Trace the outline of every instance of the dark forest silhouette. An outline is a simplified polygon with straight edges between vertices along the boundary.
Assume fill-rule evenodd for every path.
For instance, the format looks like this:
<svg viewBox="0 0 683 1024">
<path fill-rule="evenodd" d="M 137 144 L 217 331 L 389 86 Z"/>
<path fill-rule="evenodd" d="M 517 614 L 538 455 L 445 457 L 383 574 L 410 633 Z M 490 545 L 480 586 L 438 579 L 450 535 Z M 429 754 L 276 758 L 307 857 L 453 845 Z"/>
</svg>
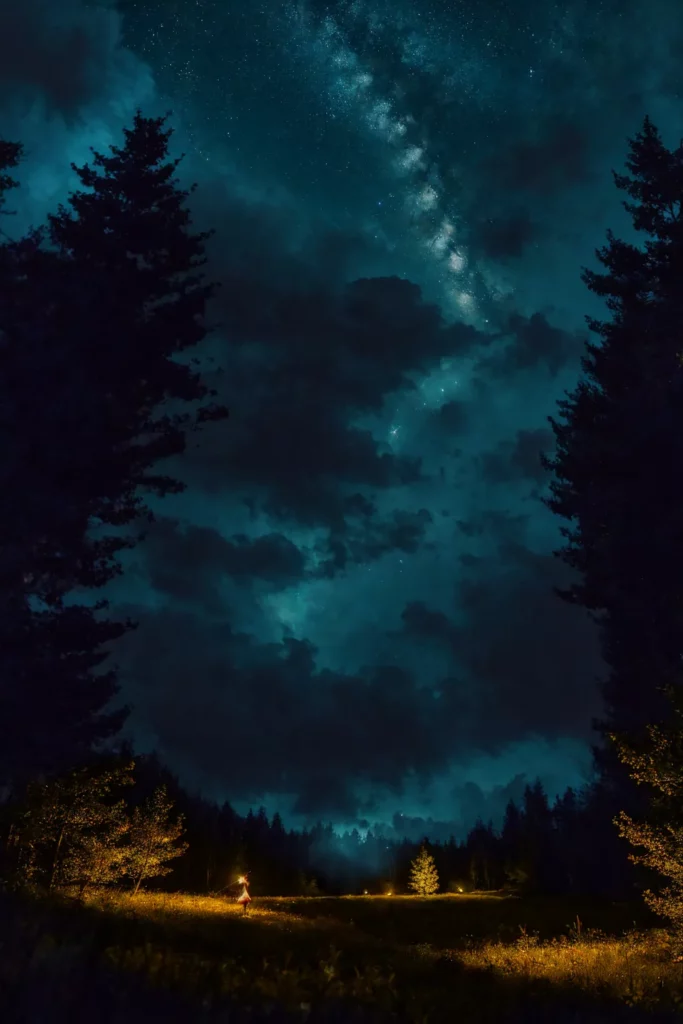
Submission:
<svg viewBox="0 0 683 1024">
<path fill-rule="evenodd" d="M 0 384 L 2 580 L 0 626 L 0 778 L 18 788 L 37 772 L 54 772 L 79 762 L 95 743 L 115 736 L 126 714 L 108 710 L 116 691 L 116 671 L 99 672 L 105 646 L 133 625 L 109 621 L 93 595 L 120 571 L 117 554 L 137 541 L 141 522 L 152 514 L 144 496 L 179 492 L 184 484 L 159 467 L 159 461 L 183 453 L 188 432 L 209 419 L 225 416 L 193 363 L 176 359 L 204 339 L 204 308 L 215 287 L 202 278 L 204 235 L 192 235 L 184 193 L 173 178 L 178 161 L 168 161 L 165 122 L 137 116 L 124 145 L 76 170 L 82 186 L 43 228 L 2 247 Z M 5 172 L 16 167 L 21 149 L 4 147 Z M 14 184 L 8 173 L 0 182 L 5 191 Z M 73 601 L 73 593 L 94 597 Z"/>
<path fill-rule="evenodd" d="M 653 868 L 673 880 L 664 904 L 651 904 L 681 927 L 683 865 L 680 850 L 683 729 L 677 716 L 683 618 L 683 376 L 681 328 L 683 321 L 683 149 L 668 151 L 650 121 L 630 144 L 629 177 L 615 175 L 636 229 L 647 235 L 644 249 L 610 238 L 598 256 L 606 272 L 584 271 L 587 287 L 607 300 L 610 320 L 588 322 L 598 341 L 588 346 L 581 380 L 552 421 L 558 451 L 545 462 L 553 474 L 549 506 L 566 524 L 561 556 L 576 572 L 577 583 L 563 596 L 589 610 L 597 620 L 606 667 L 603 720 L 598 724 L 595 780 L 579 793 L 569 789 L 551 805 L 540 782 L 527 786 L 521 805 L 509 804 L 500 830 L 485 821 L 447 842 L 396 838 L 381 828 L 338 835 L 329 824 L 293 831 L 263 809 L 244 815 L 187 792 L 156 756 L 137 756 L 117 740 L 128 711 L 115 709 L 117 669 L 105 666 L 109 645 L 135 624 L 111 621 L 98 593 L 121 571 L 118 555 L 141 539 L 152 512 L 147 499 L 181 491 L 184 485 L 163 460 L 182 458 L 189 433 L 228 414 L 208 385 L 199 346 L 209 332 L 205 309 L 216 287 L 203 278 L 205 234 L 193 234 L 187 198 L 177 183 L 165 121 L 137 116 L 121 147 L 76 170 L 82 186 L 45 226 L 19 239 L 9 238 L 9 205 L 22 146 L 0 142 L 0 691 L 0 767 L 3 882 L 21 889 L 110 884 L 209 893 L 226 892 L 248 870 L 254 896 L 405 892 L 419 847 L 433 856 L 442 891 L 498 890 L 625 900 L 658 880 Z M 627 840 L 649 853 L 633 864 Z"/>
</svg>

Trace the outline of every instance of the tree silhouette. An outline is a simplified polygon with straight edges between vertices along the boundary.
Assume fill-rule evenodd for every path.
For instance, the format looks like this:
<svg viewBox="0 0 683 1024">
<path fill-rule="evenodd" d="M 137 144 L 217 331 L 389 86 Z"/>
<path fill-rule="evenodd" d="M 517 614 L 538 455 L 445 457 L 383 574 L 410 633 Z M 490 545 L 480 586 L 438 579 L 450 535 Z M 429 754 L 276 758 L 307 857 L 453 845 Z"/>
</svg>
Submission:
<svg viewBox="0 0 683 1024">
<path fill-rule="evenodd" d="M 587 345 L 582 377 L 574 391 L 559 403 L 559 417 L 551 421 L 557 444 L 556 456 L 544 462 L 554 473 L 547 505 L 566 522 L 561 557 L 579 576 L 562 596 L 587 608 L 598 622 L 608 674 L 603 687 L 605 714 L 598 726 L 603 736 L 613 733 L 637 734 L 667 714 L 661 688 L 678 684 L 680 673 L 680 638 L 683 625 L 683 518 L 683 377 L 680 330 L 683 314 L 683 216 L 683 147 L 668 151 L 649 118 L 630 144 L 627 166 L 631 176 L 615 174 L 615 183 L 631 200 L 624 203 L 636 231 L 647 235 L 643 247 L 619 240 L 609 231 L 607 245 L 596 253 L 606 272 L 583 271 L 583 279 L 591 291 L 605 299 L 611 318 L 605 321 L 587 320 L 598 340 Z M 605 779 L 620 779 L 615 755 L 595 752 Z"/>
<path fill-rule="evenodd" d="M 422 846 L 411 866 L 409 886 L 416 894 L 423 896 L 433 895 L 439 891 L 439 878 L 434 859 L 431 853 L 427 850 L 426 846 Z"/>
<path fill-rule="evenodd" d="M 138 113 L 122 147 L 111 147 L 111 156 L 94 153 L 92 165 L 74 168 L 83 186 L 49 221 L 47 228 L 5 248 L 13 273 L 12 301 L 0 310 L 0 511 L 3 541 L 0 588 L 0 780 L 19 784 L 36 771 L 57 772 L 79 762 L 91 747 L 117 733 L 126 713 L 110 711 L 117 684 L 114 670 L 101 671 L 107 646 L 133 624 L 106 622 L 104 602 L 66 600 L 76 589 L 99 589 L 119 571 L 118 554 L 139 539 L 138 520 L 153 517 L 146 496 L 182 491 L 184 483 L 170 471 L 159 472 L 158 461 L 182 454 L 188 432 L 228 413 L 213 401 L 200 360 L 187 358 L 206 336 L 205 307 L 216 286 L 203 282 L 205 234 L 192 232 L 186 198 L 174 175 L 179 162 L 166 157 L 171 131 L 164 128 L 165 119 L 147 119 Z"/>
</svg>

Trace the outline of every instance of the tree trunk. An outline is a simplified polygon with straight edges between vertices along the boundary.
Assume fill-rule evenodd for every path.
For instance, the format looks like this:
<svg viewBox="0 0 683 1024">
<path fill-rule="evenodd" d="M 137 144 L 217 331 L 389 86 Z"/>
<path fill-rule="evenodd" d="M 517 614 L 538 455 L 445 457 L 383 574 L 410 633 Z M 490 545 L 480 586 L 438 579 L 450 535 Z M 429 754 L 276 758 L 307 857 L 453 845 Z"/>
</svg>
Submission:
<svg viewBox="0 0 683 1024">
<path fill-rule="evenodd" d="M 136 895 L 138 891 L 142 881 L 144 879 L 147 866 L 149 862 L 151 850 L 148 846 L 148 851 L 139 874 L 133 890 L 133 895 Z"/>
<path fill-rule="evenodd" d="M 59 854 L 63 839 L 65 830 L 65 826 L 63 825 L 60 831 L 55 850 L 53 858 L 49 883 L 49 889 L 52 890 L 54 886 L 54 882 L 57 869 L 58 860 Z"/>
</svg>

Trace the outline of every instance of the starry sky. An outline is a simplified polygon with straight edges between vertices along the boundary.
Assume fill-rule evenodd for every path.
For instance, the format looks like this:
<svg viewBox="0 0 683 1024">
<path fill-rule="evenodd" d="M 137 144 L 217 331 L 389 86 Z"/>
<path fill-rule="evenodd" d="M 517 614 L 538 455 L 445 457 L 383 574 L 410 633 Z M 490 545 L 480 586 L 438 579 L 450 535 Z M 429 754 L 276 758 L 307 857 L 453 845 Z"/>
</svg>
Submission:
<svg viewBox="0 0 683 1024">
<path fill-rule="evenodd" d="M 188 785 L 243 809 L 261 803 L 295 825 L 322 818 L 340 825 L 392 822 L 398 814 L 464 829 L 480 816 L 497 820 L 507 800 L 539 775 L 551 794 L 586 779 L 600 665 L 592 623 L 553 594 L 567 579 L 553 554 L 559 527 L 540 500 L 547 483 L 538 452 L 553 450 L 547 417 L 578 375 L 587 315 L 602 312 L 579 279 L 609 227 L 629 238 L 629 226 L 611 177 L 647 112 L 671 145 L 683 135 L 683 8 L 677 0 L 452 1 L 438 0 L 90 0 L 0 0 L 0 134 L 27 146 L 12 232 L 37 224 L 76 184 L 69 166 L 118 141 L 137 107 L 152 116 L 172 110 L 174 153 L 185 153 L 180 180 L 200 185 L 191 201 L 196 228 L 214 228 L 208 272 L 223 285 L 209 313 L 216 327 L 205 348 L 211 375 L 231 409 L 231 418 L 192 441 L 178 471 L 189 486 L 184 494 L 159 504 L 157 522 L 110 593 L 113 605 L 141 623 L 114 651 L 138 746 L 157 749 Z"/>
</svg>

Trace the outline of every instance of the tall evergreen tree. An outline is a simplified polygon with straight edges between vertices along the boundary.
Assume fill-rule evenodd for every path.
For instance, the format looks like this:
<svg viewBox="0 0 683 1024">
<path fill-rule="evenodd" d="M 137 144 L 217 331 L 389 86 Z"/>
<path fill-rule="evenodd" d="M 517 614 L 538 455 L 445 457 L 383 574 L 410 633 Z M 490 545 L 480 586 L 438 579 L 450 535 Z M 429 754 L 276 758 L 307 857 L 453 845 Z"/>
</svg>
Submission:
<svg viewBox="0 0 683 1024">
<path fill-rule="evenodd" d="M 34 771 L 58 771 L 80 760 L 90 746 L 116 733 L 125 713 L 110 714 L 107 707 L 116 691 L 115 672 L 101 673 L 105 645 L 131 625 L 105 622 L 96 614 L 106 606 L 64 600 L 77 588 L 100 588 L 119 571 L 118 552 L 136 541 L 135 521 L 152 515 L 146 496 L 182 491 L 179 477 L 158 462 L 183 453 L 188 432 L 228 413 L 214 399 L 196 359 L 187 358 L 206 335 L 205 307 L 216 286 L 203 281 L 205 234 L 193 233 L 184 192 L 174 176 L 179 160 L 167 159 L 170 132 L 163 119 L 147 119 L 138 113 L 122 147 L 111 147 L 111 156 L 94 153 L 92 165 L 74 168 L 83 186 L 49 221 L 48 229 L 10 248 L 20 274 L 9 309 L 0 309 L 0 329 L 6 340 L 0 351 L 0 527 L 2 535 L 0 642 L 0 779 L 17 781 Z"/>
<path fill-rule="evenodd" d="M 60 576 L 66 549 L 63 512 L 68 493 L 59 489 L 63 481 L 52 477 L 53 467 L 70 455 L 69 436 L 60 427 L 71 414 L 56 368 L 65 362 L 61 354 L 69 345 L 45 345 L 48 308 L 36 271 L 42 255 L 40 232 L 15 240 L 3 231 L 0 241 L 0 585 L 0 784 L 22 784 L 39 771 L 63 769 L 85 757 L 94 740 L 107 738 L 119 728 L 123 715 L 102 712 L 115 692 L 113 672 L 95 674 L 103 659 L 102 645 L 120 635 L 122 627 L 98 621 L 93 607 L 63 607 L 61 583 L 55 594 L 55 568 Z M 18 184 L 6 171 L 17 166 L 22 152 L 19 144 L 0 144 L 0 213 L 4 192 Z M 88 525 L 84 512 L 78 521 L 81 539 Z M 73 363 L 62 375 L 62 381 L 75 376 Z"/>
<path fill-rule="evenodd" d="M 559 417 L 551 421 L 557 444 L 555 457 L 544 460 L 553 473 L 548 506 L 567 523 L 562 532 L 566 543 L 558 555 L 578 573 L 578 580 L 562 596 L 587 608 L 598 623 L 608 673 L 603 687 L 605 714 L 598 726 L 602 733 L 636 734 L 666 714 L 661 688 L 678 684 L 680 673 L 680 639 L 683 626 L 683 517 L 683 374 L 680 324 L 683 320 L 683 146 L 670 152 L 649 118 L 630 144 L 627 166 L 631 176 L 614 174 L 616 186 L 629 197 L 624 204 L 636 231 L 647 236 L 642 246 L 618 240 L 610 231 L 607 244 L 596 253 L 606 272 L 583 271 L 583 279 L 592 292 L 606 299 L 610 320 L 587 319 L 596 341 L 588 344 L 579 385 L 559 405 Z M 605 757 L 596 753 L 606 778 L 619 778 L 613 751 Z"/>
</svg>

